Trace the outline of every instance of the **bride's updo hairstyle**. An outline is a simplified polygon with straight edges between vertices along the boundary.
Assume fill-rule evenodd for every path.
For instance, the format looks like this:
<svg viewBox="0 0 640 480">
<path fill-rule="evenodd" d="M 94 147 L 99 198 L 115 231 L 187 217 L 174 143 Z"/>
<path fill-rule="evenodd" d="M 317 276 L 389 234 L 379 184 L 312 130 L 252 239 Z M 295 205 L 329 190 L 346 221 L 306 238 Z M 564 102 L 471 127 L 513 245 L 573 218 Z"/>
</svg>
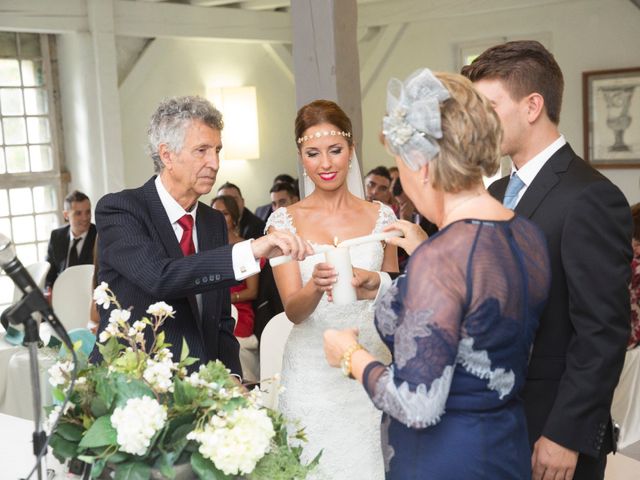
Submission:
<svg viewBox="0 0 640 480">
<path fill-rule="evenodd" d="M 482 176 L 493 176 L 500 166 L 500 146 L 502 134 L 499 118 L 486 98 L 477 92 L 470 81 L 461 75 L 444 73 L 437 73 L 436 76 L 452 96 L 441 104 L 441 121 L 443 137 L 437 141 L 441 151 L 430 161 L 429 178 L 434 188 L 439 188 L 446 192 L 456 192 L 468 189 L 482 181 Z"/>
<path fill-rule="evenodd" d="M 296 145 L 299 150 L 304 142 L 303 138 L 305 132 L 310 128 L 320 124 L 326 123 L 335 126 L 337 130 L 332 134 L 343 136 L 347 141 L 349 146 L 353 146 L 352 129 L 352 125 L 351 121 L 344 111 L 333 101 L 319 99 L 307 104 L 300 108 L 295 119 L 295 133 Z"/>
<path fill-rule="evenodd" d="M 422 166 L 429 162 L 429 181 L 434 188 L 453 193 L 471 188 L 481 182 L 483 175 L 492 176 L 499 168 L 499 148 L 502 134 L 499 119 L 487 99 L 475 91 L 471 82 L 460 74 L 434 73 L 425 68 L 416 71 L 403 82 L 397 79 L 391 79 L 387 89 L 387 114 L 383 120 L 383 135 L 390 151 L 401 158 L 410 169 L 417 171 Z"/>
</svg>

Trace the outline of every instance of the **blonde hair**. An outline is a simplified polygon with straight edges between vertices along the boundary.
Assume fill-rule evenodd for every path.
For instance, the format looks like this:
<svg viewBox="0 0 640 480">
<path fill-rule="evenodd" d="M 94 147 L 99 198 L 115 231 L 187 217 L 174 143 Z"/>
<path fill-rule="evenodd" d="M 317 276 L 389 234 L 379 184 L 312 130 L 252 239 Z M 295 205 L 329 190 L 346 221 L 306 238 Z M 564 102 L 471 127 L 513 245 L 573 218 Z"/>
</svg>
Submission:
<svg viewBox="0 0 640 480">
<path fill-rule="evenodd" d="M 440 151 L 429 163 L 429 178 L 433 187 L 452 193 L 469 189 L 481 182 L 483 175 L 491 176 L 496 173 L 500 164 L 500 155 L 499 151 L 502 135 L 499 118 L 487 99 L 476 91 L 470 81 L 461 75 L 445 73 L 434 73 L 450 93 L 451 97 L 441 103 L 441 119 L 443 138 L 438 140 Z"/>
</svg>

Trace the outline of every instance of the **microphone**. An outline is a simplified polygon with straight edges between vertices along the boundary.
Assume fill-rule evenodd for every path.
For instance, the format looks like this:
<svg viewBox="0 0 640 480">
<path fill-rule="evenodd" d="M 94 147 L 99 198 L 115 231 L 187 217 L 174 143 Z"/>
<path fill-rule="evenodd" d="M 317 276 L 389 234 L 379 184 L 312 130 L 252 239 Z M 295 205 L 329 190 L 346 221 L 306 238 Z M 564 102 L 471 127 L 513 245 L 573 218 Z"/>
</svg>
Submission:
<svg viewBox="0 0 640 480">
<path fill-rule="evenodd" d="M 17 257 L 12 241 L 0 232 L 0 266 L 22 292 L 26 295 L 31 294 L 35 299 L 34 305 L 35 311 L 42 313 L 49 322 L 58 336 L 67 343 L 71 344 L 64 326 L 60 322 L 55 315 L 51 307 L 29 273 Z"/>
</svg>

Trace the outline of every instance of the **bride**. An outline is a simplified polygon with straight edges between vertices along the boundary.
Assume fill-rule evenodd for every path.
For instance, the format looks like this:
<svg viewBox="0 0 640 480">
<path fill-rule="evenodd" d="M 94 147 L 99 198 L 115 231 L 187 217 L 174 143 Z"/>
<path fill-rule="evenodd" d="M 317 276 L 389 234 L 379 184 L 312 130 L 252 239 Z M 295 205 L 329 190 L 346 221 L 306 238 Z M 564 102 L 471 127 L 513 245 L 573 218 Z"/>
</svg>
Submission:
<svg viewBox="0 0 640 480">
<path fill-rule="evenodd" d="M 324 359 L 322 340 L 324 329 L 355 327 L 359 329 L 361 341 L 366 347 L 387 358 L 390 354 L 375 331 L 371 301 L 359 301 L 344 307 L 331 303 L 331 285 L 337 280 L 333 268 L 324 262 L 323 254 L 308 257 L 300 263 L 292 262 L 274 268 L 274 277 L 288 317 L 294 326 L 285 347 L 282 374 L 284 390 L 279 399 L 279 408 L 288 418 L 297 419 L 304 426 L 308 442 L 305 448 L 305 460 L 309 461 L 322 449 L 317 478 L 338 479 L 364 478 L 372 480 L 385 478 L 380 443 L 380 414 L 371 404 L 364 389 L 327 365 Z M 296 141 L 304 172 L 306 198 L 292 206 L 276 210 L 267 221 L 267 229 L 294 232 L 314 245 L 325 245 L 382 231 L 385 226 L 395 222 L 396 218 L 391 208 L 380 203 L 371 203 L 362 199 L 362 181 L 353 143 L 351 121 L 336 103 L 324 100 L 317 100 L 299 109 L 295 124 Z M 398 272 L 396 247 L 376 242 L 351 247 L 352 266 L 372 271 Z"/>
</svg>

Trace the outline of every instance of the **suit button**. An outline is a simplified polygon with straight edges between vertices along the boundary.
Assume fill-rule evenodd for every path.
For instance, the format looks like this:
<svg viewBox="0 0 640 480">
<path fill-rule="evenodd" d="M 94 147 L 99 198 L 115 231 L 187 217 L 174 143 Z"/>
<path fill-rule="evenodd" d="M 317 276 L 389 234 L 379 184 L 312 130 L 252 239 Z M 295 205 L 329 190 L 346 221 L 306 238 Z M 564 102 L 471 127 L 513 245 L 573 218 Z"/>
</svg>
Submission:
<svg viewBox="0 0 640 480">
<path fill-rule="evenodd" d="M 196 279 L 195 282 L 196 285 L 200 285 L 200 279 Z"/>
<path fill-rule="evenodd" d="M 207 283 L 208 281 L 208 277 L 204 276 L 203 278 L 202 276 L 202 283 Z"/>
<path fill-rule="evenodd" d="M 218 281 L 220 280 L 221 276 L 218 274 L 215 275 L 215 280 Z"/>
<path fill-rule="evenodd" d="M 214 275 L 210 275 L 209 277 L 209 281 L 213 282 L 213 281 L 217 280 Z"/>
</svg>

